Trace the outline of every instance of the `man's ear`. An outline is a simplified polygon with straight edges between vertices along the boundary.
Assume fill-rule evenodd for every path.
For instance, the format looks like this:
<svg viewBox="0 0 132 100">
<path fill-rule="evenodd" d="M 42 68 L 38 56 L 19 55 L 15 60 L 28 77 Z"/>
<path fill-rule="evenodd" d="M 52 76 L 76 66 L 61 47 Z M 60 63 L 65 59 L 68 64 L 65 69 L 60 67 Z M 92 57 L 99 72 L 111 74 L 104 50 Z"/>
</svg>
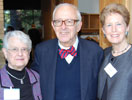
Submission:
<svg viewBox="0 0 132 100">
<path fill-rule="evenodd" d="M 52 21 L 51 22 L 52 27 L 55 31 L 55 28 Z"/>
<path fill-rule="evenodd" d="M 81 29 L 82 25 L 82 21 L 80 21 L 77 26 L 77 31 L 78 33 Z"/>
</svg>

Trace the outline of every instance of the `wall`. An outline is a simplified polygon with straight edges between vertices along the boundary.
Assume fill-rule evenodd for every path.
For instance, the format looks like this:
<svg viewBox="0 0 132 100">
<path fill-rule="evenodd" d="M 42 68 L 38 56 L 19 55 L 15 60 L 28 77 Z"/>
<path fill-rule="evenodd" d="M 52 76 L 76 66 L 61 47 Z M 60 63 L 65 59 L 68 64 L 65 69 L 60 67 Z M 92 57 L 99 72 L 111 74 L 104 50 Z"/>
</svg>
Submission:
<svg viewBox="0 0 132 100">
<path fill-rule="evenodd" d="M 4 33 L 4 22 L 3 9 L 3 0 L 0 0 L 0 39 L 3 39 Z M 4 58 L 2 51 L 0 49 L 0 68 L 3 66 L 5 61 Z"/>
<path fill-rule="evenodd" d="M 78 0 L 78 7 L 80 11 L 80 12 L 87 13 L 92 13 L 99 14 L 99 0 Z"/>
<path fill-rule="evenodd" d="M 132 0 L 127 0 L 127 3 L 126 1 L 125 5 L 128 9 L 130 13 L 130 27 L 129 25 L 130 28 L 129 29 L 128 40 L 131 45 L 132 43 L 132 27 L 131 29 L 132 25 L 132 5 L 131 7 L 132 3 Z"/>
<path fill-rule="evenodd" d="M 0 0 L 0 39 L 2 39 L 4 35 L 4 21 L 3 8 L 3 0 Z"/>
</svg>

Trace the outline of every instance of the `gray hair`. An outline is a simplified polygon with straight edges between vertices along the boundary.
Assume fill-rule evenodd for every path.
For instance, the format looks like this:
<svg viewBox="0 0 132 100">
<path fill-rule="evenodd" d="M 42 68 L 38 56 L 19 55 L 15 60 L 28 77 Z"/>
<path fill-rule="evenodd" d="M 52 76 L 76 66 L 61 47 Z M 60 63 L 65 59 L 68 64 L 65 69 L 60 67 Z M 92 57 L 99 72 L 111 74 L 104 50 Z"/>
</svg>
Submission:
<svg viewBox="0 0 132 100">
<path fill-rule="evenodd" d="M 82 19 L 81 14 L 77 7 L 75 5 L 67 3 L 60 3 L 60 4 L 56 6 L 53 12 L 52 20 L 53 19 L 54 21 L 55 14 L 58 8 L 62 7 L 63 6 L 70 6 L 76 10 L 77 16 L 80 22 Z"/>
<path fill-rule="evenodd" d="M 9 49 L 8 48 L 8 42 L 9 38 L 13 37 L 17 37 L 19 39 L 21 39 L 19 40 L 26 44 L 29 50 L 33 49 L 32 48 L 32 42 L 29 36 L 23 32 L 22 31 L 14 30 L 16 31 L 11 31 L 7 32 L 3 39 L 3 48 Z"/>
</svg>

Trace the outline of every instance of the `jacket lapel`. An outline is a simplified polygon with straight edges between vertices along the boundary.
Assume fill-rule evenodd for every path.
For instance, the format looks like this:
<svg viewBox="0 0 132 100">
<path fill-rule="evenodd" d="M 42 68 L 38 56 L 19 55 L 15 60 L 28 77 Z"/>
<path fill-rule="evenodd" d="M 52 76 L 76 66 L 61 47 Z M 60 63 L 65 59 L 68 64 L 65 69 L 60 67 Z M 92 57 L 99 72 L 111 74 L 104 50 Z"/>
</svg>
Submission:
<svg viewBox="0 0 132 100">
<path fill-rule="evenodd" d="M 88 53 L 87 48 L 86 50 L 81 40 L 80 38 L 79 43 L 80 57 L 80 73 L 81 87 L 81 100 L 85 100 L 84 97 L 85 99 L 87 88 L 88 85 L 89 87 L 90 78 L 88 74 L 89 71 L 90 73 L 90 70 L 87 63 L 88 63 L 88 59 L 89 59 L 87 55 L 86 57 L 87 51 Z"/>
<path fill-rule="evenodd" d="M 0 77 L 1 81 L 0 85 L 1 83 L 1 87 L 14 87 L 9 77 L 9 76 L 6 71 L 6 66 L 4 66 L 1 70 L 1 79 Z M 8 81 L 8 82 L 7 83 L 7 81 Z"/>
<path fill-rule="evenodd" d="M 104 60 L 101 68 L 99 73 L 99 77 L 98 88 L 98 96 L 101 100 L 102 96 L 104 90 L 104 87 L 106 82 L 107 76 L 106 72 L 104 72 L 104 68 L 106 67 L 109 62 L 110 52 L 106 57 L 105 55 L 105 60 Z"/>
<path fill-rule="evenodd" d="M 55 94 L 55 83 L 56 69 L 57 56 L 58 52 L 58 42 L 56 38 L 52 46 L 51 44 L 51 47 L 48 47 L 47 50 L 47 61 L 46 59 L 49 69 L 48 68 L 49 72 L 46 72 L 50 74 L 48 74 L 49 76 L 48 75 L 49 79 L 50 80 L 45 80 L 50 82 L 48 82 L 49 84 L 48 83 L 49 89 L 48 88 L 50 95 L 48 100 L 54 100 Z"/>
</svg>

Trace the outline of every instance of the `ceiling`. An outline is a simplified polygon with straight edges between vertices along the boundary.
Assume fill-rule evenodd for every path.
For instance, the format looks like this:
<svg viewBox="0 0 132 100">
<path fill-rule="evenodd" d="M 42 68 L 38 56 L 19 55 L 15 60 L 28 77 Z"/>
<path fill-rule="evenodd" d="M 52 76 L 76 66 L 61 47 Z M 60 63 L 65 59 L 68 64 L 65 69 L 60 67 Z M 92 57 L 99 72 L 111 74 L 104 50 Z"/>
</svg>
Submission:
<svg viewBox="0 0 132 100">
<path fill-rule="evenodd" d="M 34 9 L 39 10 L 41 9 L 41 0 L 3 0 L 4 8 L 4 10 L 19 10 L 17 9 L 31 10 L 33 9 L 36 10 Z"/>
</svg>

